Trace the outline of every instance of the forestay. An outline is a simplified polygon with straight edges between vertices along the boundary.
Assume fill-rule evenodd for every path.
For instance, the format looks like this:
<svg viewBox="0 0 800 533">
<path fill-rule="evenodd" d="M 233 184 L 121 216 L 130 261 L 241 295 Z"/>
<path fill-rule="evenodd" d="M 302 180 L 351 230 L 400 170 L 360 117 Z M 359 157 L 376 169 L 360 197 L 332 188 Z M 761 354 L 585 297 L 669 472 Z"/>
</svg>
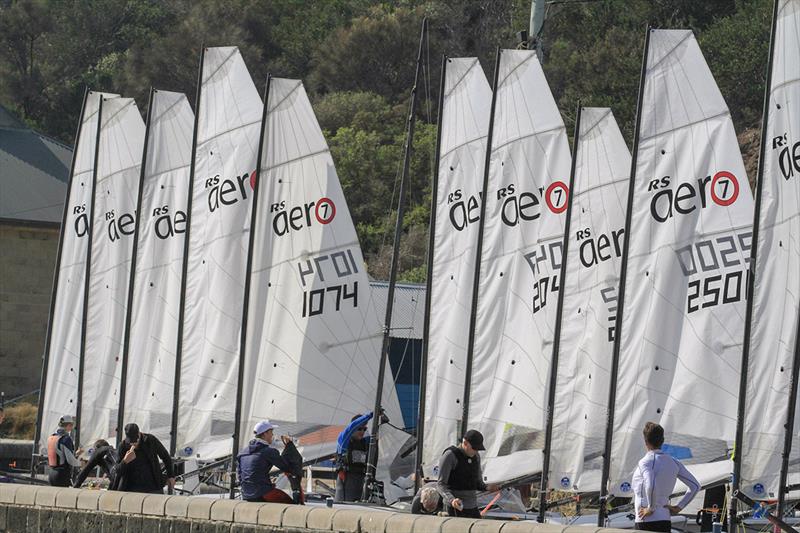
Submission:
<svg viewBox="0 0 800 533">
<path fill-rule="evenodd" d="M 257 205 L 255 216 L 245 342 L 240 445 L 252 438 L 252 428 L 258 420 L 267 419 L 281 426 L 277 433 L 295 435 L 323 426 L 345 425 L 356 414 L 370 411 L 375 399 L 382 333 L 354 225 L 328 148 L 301 81 L 271 77 L 267 99 Z M 384 408 L 394 423 L 402 419 L 390 371 L 384 383 Z M 325 453 L 335 452 L 335 440 L 331 440 Z"/>
<path fill-rule="evenodd" d="M 467 344 L 473 289 L 476 249 L 480 212 L 481 193 L 491 99 L 491 89 L 477 58 L 447 58 L 446 64 L 440 138 L 440 150 L 433 248 L 431 252 L 432 264 L 430 287 L 430 327 L 428 335 L 425 413 L 425 429 L 422 467 L 426 476 L 436 476 L 435 468 L 444 449 L 458 441 L 458 434 L 462 415 Z"/>
<path fill-rule="evenodd" d="M 80 442 L 91 445 L 98 438 L 111 440 L 116 438 L 116 431 L 124 331 L 130 275 L 131 260 L 137 212 L 136 208 L 145 130 L 144 122 L 134 100 L 126 97 L 103 100 L 100 110 L 100 130 L 97 149 L 97 165 L 95 172 L 92 233 L 87 286 L 85 340 L 79 420 Z"/>
<path fill-rule="evenodd" d="M 133 277 L 133 289 L 130 307 L 130 329 L 128 337 L 128 356 L 124 414 L 125 422 L 136 422 L 143 431 L 156 435 L 166 446 L 170 439 L 170 426 L 172 413 L 184 240 L 187 223 L 189 178 L 194 115 L 184 94 L 166 91 L 153 91 L 143 172 L 141 179 L 141 203 L 138 209 L 139 221 Z"/>
<path fill-rule="evenodd" d="M 487 448 L 484 474 L 490 481 L 507 480 L 525 476 L 541 469 L 541 453 L 547 384 L 552 348 L 567 195 L 567 185 L 571 164 L 568 142 L 563 122 L 534 51 L 504 49 L 500 55 L 488 183 L 485 193 L 486 203 L 478 298 L 468 425 L 483 432 Z"/>
<path fill-rule="evenodd" d="M 800 0 L 777 0 L 778 4 L 773 51 L 773 62 L 764 138 L 763 169 L 759 190 L 761 197 L 757 223 L 758 227 L 748 373 L 744 418 L 744 440 L 740 451 L 741 463 L 740 488 L 752 498 L 777 498 L 787 415 L 790 403 L 790 386 L 800 324 Z M 800 471 L 800 426 L 795 426 L 789 471 Z"/>
<path fill-rule="evenodd" d="M 48 360 L 41 403 L 41 416 L 37 419 L 42 437 L 35 447 L 41 454 L 48 434 L 56 429 L 60 416 L 76 414 L 86 269 L 89 240 L 90 215 L 99 104 L 101 98 L 112 98 L 117 95 L 89 91 L 86 95 L 77 134 L 60 238 L 60 253 L 51 305 L 52 315 L 48 326 L 47 351 L 44 356 Z"/>
<path fill-rule="evenodd" d="M 585 461 L 601 455 L 603 447 L 617 305 L 617 295 L 624 237 L 625 213 L 631 164 L 630 154 L 610 108 L 584 108 L 581 113 L 570 216 L 570 232 L 568 239 L 555 397 L 553 412 L 553 438 L 551 446 L 550 486 L 564 490 L 599 491 L 599 483 L 593 485 L 582 477 Z"/>
<path fill-rule="evenodd" d="M 182 302 L 183 314 L 177 437 L 177 455 L 209 459 L 229 455 L 234 427 L 240 333 L 247 249 L 249 239 L 250 209 L 256 164 L 262 103 L 237 47 L 204 49 L 197 115 L 196 154 L 192 179 L 190 218 L 187 231 L 188 247 L 184 260 L 185 294 Z"/>
<path fill-rule="evenodd" d="M 674 455 L 694 463 L 724 456 L 735 432 L 739 371 L 744 325 L 746 280 L 752 234 L 753 201 L 730 115 L 691 30 L 651 30 L 645 73 L 636 168 L 630 184 L 633 188 L 628 253 L 620 333 L 619 368 L 614 419 L 610 493 L 630 496 L 630 477 L 638 459 L 645 453 L 641 430 L 647 420 L 659 423 L 667 429 L 666 441 Z"/>
</svg>

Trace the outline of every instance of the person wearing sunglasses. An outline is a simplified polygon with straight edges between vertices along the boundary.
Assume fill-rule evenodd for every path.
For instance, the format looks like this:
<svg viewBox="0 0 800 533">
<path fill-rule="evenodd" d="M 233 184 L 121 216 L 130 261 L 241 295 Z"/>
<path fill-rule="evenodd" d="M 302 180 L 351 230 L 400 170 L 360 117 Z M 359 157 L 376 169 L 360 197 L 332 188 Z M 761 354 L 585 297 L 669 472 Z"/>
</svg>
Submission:
<svg viewBox="0 0 800 533">
<path fill-rule="evenodd" d="M 373 412 L 361 415 L 355 415 L 351 421 L 339 435 L 337 441 L 337 474 L 335 494 L 334 500 L 338 502 L 350 502 L 360 500 L 366 472 L 368 453 L 371 437 L 367 432 L 367 424 L 373 417 Z"/>
</svg>

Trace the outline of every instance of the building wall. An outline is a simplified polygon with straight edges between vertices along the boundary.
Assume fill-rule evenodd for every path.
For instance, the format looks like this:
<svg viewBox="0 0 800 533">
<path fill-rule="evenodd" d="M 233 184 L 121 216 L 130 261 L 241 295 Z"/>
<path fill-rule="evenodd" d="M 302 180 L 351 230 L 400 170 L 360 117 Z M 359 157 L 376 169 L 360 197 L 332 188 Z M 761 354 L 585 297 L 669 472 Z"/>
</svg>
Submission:
<svg viewBox="0 0 800 533">
<path fill-rule="evenodd" d="M 58 246 L 59 231 L 56 225 L 32 225 L 3 221 L 0 225 L 0 391 L 4 391 L 7 398 L 31 392 L 39 388 L 43 353 L 52 287 L 52 281 Z"/>
</svg>

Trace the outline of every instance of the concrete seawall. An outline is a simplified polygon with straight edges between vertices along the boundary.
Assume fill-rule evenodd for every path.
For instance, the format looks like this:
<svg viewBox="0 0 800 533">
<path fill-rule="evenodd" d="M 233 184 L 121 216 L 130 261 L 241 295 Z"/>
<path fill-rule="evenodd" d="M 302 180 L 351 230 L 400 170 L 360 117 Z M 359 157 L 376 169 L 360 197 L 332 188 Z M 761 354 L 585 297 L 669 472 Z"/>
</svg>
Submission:
<svg viewBox="0 0 800 533">
<path fill-rule="evenodd" d="M 621 530 L 571 526 L 543 525 L 530 522 L 509 522 L 437 517 L 359 510 L 343 507 L 298 506 L 179 496 L 168 496 L 0 483 L 0 531 L 12 532 L 127 533 L 223 533 L 268 532 L 307 533 L 331 532 L 352 533 L 600 533 L 623 532 Z"/>
</svg>

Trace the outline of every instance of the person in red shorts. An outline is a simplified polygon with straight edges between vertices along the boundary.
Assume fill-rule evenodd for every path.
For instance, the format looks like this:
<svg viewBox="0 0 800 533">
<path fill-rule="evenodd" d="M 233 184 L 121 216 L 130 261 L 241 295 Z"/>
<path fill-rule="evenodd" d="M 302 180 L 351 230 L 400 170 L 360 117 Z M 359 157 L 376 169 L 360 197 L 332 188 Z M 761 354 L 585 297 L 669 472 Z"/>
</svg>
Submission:
<svg viewBox="0 0 800 533">
<path fill-rule="evenodd" d="M 292 497 L 282 490 L 275 487 L 269 475 L 273 467 L 291 475 L 292 469 L 276 448 L 271 447 L 274 437 L 274 430 L 276 426 L 265 420 L 257 423 L 254 428 L 254 437 L 245 448 L 240 451 L 237 457 L 238 466 L 237 470 L 241 488 L 242 499 L 255 502 L 294 503 Z M 285 445 L 289 445 L 293 440 L 284 434 L 281 439 Z"/>
</svg>

